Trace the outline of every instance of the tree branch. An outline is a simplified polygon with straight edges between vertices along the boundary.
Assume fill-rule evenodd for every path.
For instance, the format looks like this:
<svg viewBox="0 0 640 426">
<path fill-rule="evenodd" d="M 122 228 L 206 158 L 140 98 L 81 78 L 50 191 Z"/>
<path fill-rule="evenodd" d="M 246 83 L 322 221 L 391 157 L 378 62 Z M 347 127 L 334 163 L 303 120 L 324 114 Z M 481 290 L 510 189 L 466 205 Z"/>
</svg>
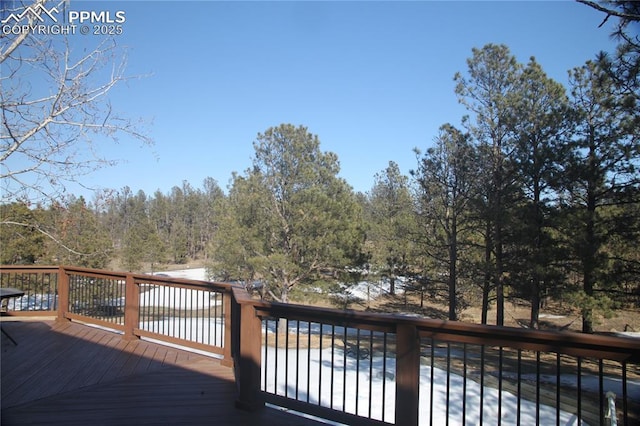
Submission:
<svg viewBox="0 0 640 426">
<path fill-rule="evenodd" d="M 119 83 L 130 78 L 124 76 L 125 59 L 120 53 L 113 38 L 105 38 L 87 52 L 75 57 L 66 38 L 38 38 L 24 32 L 11 41 L 8 34 L 6 42 L 11 45 L 0 53 L 0 62 L 6 75 L 1 77 L 0 103 L 3 130 L 0 135 L 0 179 L 8 178 L 3 193 L 3 199 L 16 197 L 18 193 L 27 198 L 53 198 L 54 194 L 65 191 L 66 182 L 75 182 L 89 172 L 114 163 L 96 150 L 89 132 L 103 135 L 114 139 L 121 134 L 129 135 L 145 144 L 153 143 L 135 122 L 114 113 L 107 97 L 111 90 Z M 45 4 L 44 0 L 33 0 L 31 6 Z M 37 88 L 28 83 L 36 80 L 40 82 Z M 22 176 L 20 182 L 15 176 Z M 106 67 L 113 62 L 111 69 Z"/>
<path fill-rule="evenodd" d="M 581 3 L 591 7 L 599 11 L 606 13 L 607 15 L 603 21 L 598 27 L 602 27 L 606 22 L 610 16 L 613 16 L 628 20 L 640 21 L 640 15 L 634 14 L 632 13 L 622 12 L 602 6 L 595 1 L 587 0 L 575 0 L 579 3 Z"/>
<path fill-rule="evenodd" d="M 53 236 L 53 235 L 42 229 L 37 225 L 18 222 L 12 221 L 1 221 L 0 225 L 12 225 L 30 228 L 34 229 L 53 241 L 58 245 L 73 254 L 81 256 L 92 256 L 97 254 L 95 253 L 82 253 L 75 250 L 69 247 L 64 244 L 58 239 Z"/>
</svg>

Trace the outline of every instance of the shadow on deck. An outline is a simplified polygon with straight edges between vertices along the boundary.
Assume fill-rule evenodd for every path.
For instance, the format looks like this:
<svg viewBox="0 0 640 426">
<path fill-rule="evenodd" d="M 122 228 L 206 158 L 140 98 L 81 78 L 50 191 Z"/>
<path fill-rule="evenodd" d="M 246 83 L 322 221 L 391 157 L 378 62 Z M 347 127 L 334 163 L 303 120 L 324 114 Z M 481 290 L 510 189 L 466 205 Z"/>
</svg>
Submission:
<svg viewBox="0 0 640 426">
<path fill-rule="evenodd" d="M 46 320 L 29 321 L 24 319 L 20 321 L 2 321 L 2 327 L 18 342 L 17 347 L 3 334 L 1 342 L 1 378 L 0 423 L 5 426 L 18 425 L 182 425 L 317 425 L 322 423 L 268 407 L 252 413 L 234 408 L 237 394 L 233 369 L 223 366 L 216 358 L 143 340 L 124 340 L 120 334 L 77 323 Z"/>
</svg>

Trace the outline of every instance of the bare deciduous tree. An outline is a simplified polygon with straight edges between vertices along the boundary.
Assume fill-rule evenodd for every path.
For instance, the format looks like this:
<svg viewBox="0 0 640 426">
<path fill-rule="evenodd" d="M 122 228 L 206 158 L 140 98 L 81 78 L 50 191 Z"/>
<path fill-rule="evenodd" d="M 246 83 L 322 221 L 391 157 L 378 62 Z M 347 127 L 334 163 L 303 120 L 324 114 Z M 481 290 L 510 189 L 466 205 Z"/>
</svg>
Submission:
<svg viewBox="0 0 640 426">
<path fill-rule="evenodd" d="M 125 75 L 126 55 L 116 42 L 118 36 L 97 39 L 98 36 L 85 36 L 80 47 L 78 38 L 73 35 L 41 34 L 31 31 L 7 34 L 3 31 L 0 41 L 0 107 L 2 115 L 2 131 L 0 135 L 0 177 L 2 181 L 2 202 L 19 199 L 30 202 L 52 199 L 64 193 L 71 182 L 82 184 L 79 179 L 96 169 L 115 164 L 116 160 L 110 159 L 97 144 L 103 137 L 116 142 L 121 135 L 145 143 L 151 143 L 150 138 L 141 131 L 141 123 L 119 115 L 112 107 L 108 95 L 115 86 L 130 78 Z M 7 9 L 13 2 L 3 2 L 3 17 L 29 7 L 37 11 L 44 7 L 46 0 L 36 0 L 13 11 Z M 21 24 L 31 24 L 42 18 L 30 13 L 23 15 Z M 55 6 L 63 11 L 63 1 L 47 6 L 49 11 Z M 93 48 L 87 48 L 86 43 L 93 40 L 97 40 Z"/>
</svg>

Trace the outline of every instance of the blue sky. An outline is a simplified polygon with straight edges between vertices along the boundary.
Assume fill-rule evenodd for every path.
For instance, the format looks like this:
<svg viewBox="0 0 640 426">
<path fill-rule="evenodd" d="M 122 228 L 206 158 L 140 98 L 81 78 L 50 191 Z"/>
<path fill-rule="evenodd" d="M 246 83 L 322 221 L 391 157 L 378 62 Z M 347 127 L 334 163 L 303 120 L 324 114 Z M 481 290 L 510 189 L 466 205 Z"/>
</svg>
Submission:
<svg viewBox="0 0 640 426">
<path fill-rule="evenodd" d="M 151 194 L 158 189 L 165 192 L 185 181 L 198 188 L 209 175 L 225 190 L 233 171 L 241 173 L 250 166 L 256 134 L 281 123 L 304 125 L 321 139 L 321 149 L 337 153 L 341 166 L 341 174 L 356 191 L 370 191 L 375 177 L 393 159 L 406 175 L 417 163 L 413 148 L 428 149 L 442 123 L 458 124 L 465 112 L 455 97 L 453 77 L 458 70 L 464 72 L 472 48 L 491 43 L 505 43 L 523 64 L 534 55 L 549 76 L 565 84 L 568 70 L 593 58 L 598 51 L 614 48 L 607 28 L 599 28 L 603 15 L 583 5 L 569 1 L 435 2 L 212 2 L 145 1 L 118 3 L 97 1 L 71 4 L 72 8 L 124 10 L 127 18 L 117 42 L 128 49 L 128 75 L 146 75 L 112 91 L 113 108 L 130 117 L 144 119 L 156 145 L 149 148 L 123 138 L 117 145 L 101 142 L 108 157 L 127 160 L 115 167 L 101 170 L 86 178 L 85 185 L 117 189 L 127 186 Z M 77 42 L 78 46 L 93 41 L 89 35 Z"/>
</svg>

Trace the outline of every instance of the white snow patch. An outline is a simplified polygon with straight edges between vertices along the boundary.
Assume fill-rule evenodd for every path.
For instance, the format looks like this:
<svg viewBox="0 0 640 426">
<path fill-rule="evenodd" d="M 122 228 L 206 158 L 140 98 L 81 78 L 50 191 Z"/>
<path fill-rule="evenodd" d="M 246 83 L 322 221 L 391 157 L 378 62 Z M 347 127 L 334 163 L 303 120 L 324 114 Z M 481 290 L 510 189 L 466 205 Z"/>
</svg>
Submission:
<svg viewBox="0 0 640 426">
<path fill-rule="evenodd" d="M 163 307 L 182 310 L 205 309 L 222 304 L 222 299 L 217 293 L 213 292 L 174 287 L 157 285 L 146 285 L 144 283 L 141 287 L 140 302 L 141 306 L 146 306 Z M 172 278 L 177 278 L 206 281 L 206 268 L 194 268 L 181 270 L 157 272 L 154 275 L 168 276 Z"/>
<path fill-rule="evenodd" d="M 614 334 L 618 336 L 624 337 L 635 338 L 640 338 L 640 332 L 615 332 Z"/>
<path fill-rule="evenodd" d="M 294 350 L 278 349 L 270 346 L 263 350 L 262 380 L 263 390 L 314 404 L 319 404 L 363 416 L 370 416 L 374 419 L 390 422 L 395 421 L 395 382 L 393 377 L 396 359 L 374 354 L 373 358 L 358 361 L 352 357 L 346 357 L 341 349 L 320 349 L 301 350 L 297 355 Z M 518 401 L 516 396 L 503 390 L 501 396 L 496 388 L 484 387 L 481 406 L 479 384 L 471 380 L 464 381 L 463 377 L 437 368 L 422 366 L 420 370 L 420 424 L 429 424 L 431 416 L 434 424 L 445 424 L 447 417 L 447 388 L 449 397 L 448 406 L 448 424 L 478 424 L 481 416 L 485 424 L 498 424 L 498 401 L 501 405 L 501 423 L 506 424 L 516 423 Z M 536 407 L 534 401 L 520 400 L 521 424 L 536 424 Z M 555 424 L 557 415 L 555 407 L 540 405 L 540 424 Z M 577 419 L 573 414 L 560 411 L 560 420 L 562 425 L 577 425 Z M 462 387 L 466 385 L 465 404 L 465 419 L 462 418 Z"/>
<path fill-rule="evenodd" d="M 160 271 L 153 274 L 154 275 L 166 275 L 173 278 L 180 278 L 194 280 L 199 280 L 206 281 L 207 277 L 206 268 L 195 268 L 191 269 L 187 269 L 168 271 Z"/>
<path fill-rule="evenodd" d="M 539 313 L 539 318 L 556 319 L 562 319 L 567 317 L 563 315 L 546 314 L 542 313 L 541 313 L 540 315 Z"/>
</svg>

